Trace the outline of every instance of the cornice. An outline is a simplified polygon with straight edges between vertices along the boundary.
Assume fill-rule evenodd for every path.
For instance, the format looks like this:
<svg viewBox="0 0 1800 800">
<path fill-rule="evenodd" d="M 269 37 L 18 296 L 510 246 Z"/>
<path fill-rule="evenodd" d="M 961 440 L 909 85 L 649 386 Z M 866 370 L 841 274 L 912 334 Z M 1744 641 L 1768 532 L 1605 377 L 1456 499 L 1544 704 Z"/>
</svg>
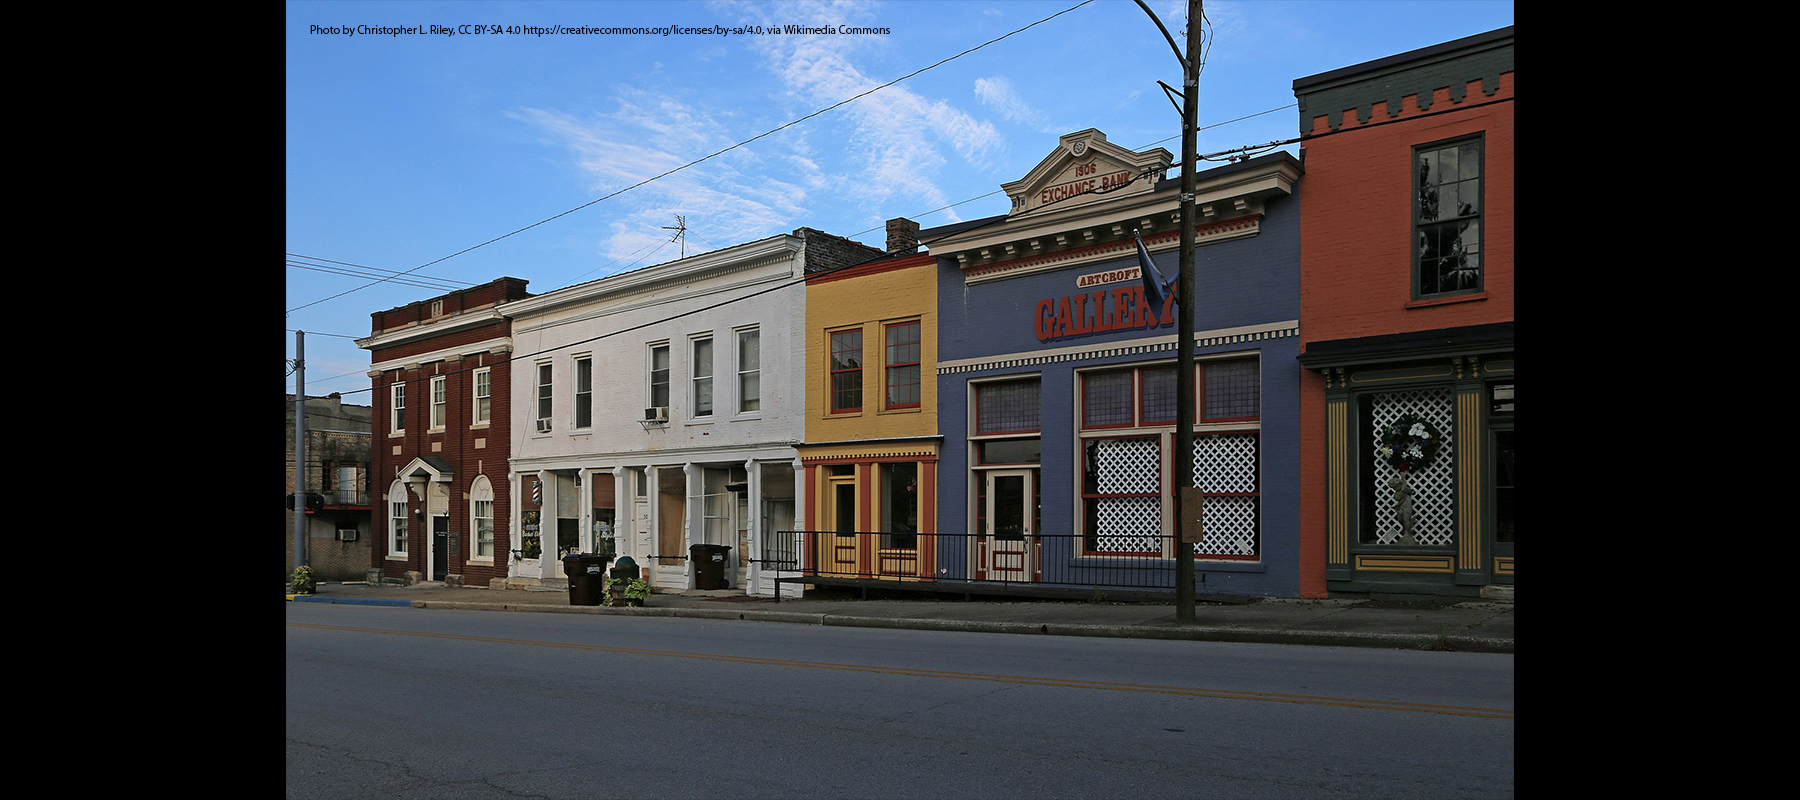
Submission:
<svg viewBox="0 0 1800 800">
<path fill-rule="evenodd" d="M 1067 361 L 1078 361 L 1157 352 L 1176 352 L 1179 333 L 1158 336 L 1046 349 L 941 361 L 937 371 L 940 375 L 1020 367 Z M 1296 319 L 1254 325 L 1196 331 L 1193 338 L 1195 348 L 1299 336 L 1299 323 Z"/>
<path fill-rule="evenodd" d="M 353 341 L 359 348 L 371 350 L 399 345 L 504 321 L 496 307 L 487 307 L 443 317 L 421 323 L 413 323 L 401 328 L 386 331 Z"/>
<path fill-rule="evenodd" d="M 804 247 L 804 239 L 785 234 L 552 291 L 499 306 L 500 313 L 513 319 L 542 314 L 555 309 L 579 304 L 600 302 L 677 285 L 687 285 L 736 273 L 763 268 L 796 258 Z M 681 298 L 659 298 L 650 304 Z"/>
<path fill-rule="evenodd" d="M 1121 257 L 1135 247 L 1133 232 L 1140 230 L 1161 245 L 1179 237 L 1180 222 L 1179 181 L 1164 181 L 1151 192 L 1120 197 L 1070 208 L 1049 207 L 933 241 L 932 253 L 955 262 L 964 273 L 966 283 L 974 283 Z M 1196 229 L 1203 245 L 1258 233 L 1267 199 L 1291 195 L 1302 174 L 1299 162 L 1284 152 L 1240 164 L 1223 167 L 1196 176 Z"/>
<path fill-rule="evenodd" d="M 413 368 L 425 364 L 487 353 L 503 355 L 510 352 L 512 348 L 510 339 L 502 337 L 490 339 L 424 353 L 416 354 L 372 363 L 369 371 L 372 377 L 380 372 L 396 369 Z"/>
</svg>

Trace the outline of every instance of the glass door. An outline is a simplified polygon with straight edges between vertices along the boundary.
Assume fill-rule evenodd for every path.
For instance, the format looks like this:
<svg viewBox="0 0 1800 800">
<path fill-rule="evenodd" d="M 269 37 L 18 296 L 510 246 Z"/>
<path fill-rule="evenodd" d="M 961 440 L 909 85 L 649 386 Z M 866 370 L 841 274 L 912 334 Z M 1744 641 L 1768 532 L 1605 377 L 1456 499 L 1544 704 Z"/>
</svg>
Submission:
<svg viewBox="0 0 1800 800">
<path fill-rule="evenodd" d="M 987 580 L 1030 581 L 1028 541 L 1033 534 L 1033 510 L 1035 506 L 1033 494 L 1033 474 L 1031 470 L 1008 470 L 985 472 L 986 524 L 981 543 L 982 563 Z"/>
</svg>

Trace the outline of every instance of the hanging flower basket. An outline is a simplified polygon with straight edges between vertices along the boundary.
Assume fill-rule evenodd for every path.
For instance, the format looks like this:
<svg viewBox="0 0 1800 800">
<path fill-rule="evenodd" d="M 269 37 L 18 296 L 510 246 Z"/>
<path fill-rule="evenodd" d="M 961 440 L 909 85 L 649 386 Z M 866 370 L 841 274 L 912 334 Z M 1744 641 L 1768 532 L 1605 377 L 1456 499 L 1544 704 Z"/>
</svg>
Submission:
<svg viewBox="0 0 1800 800">
<path fill-rule="evenodd" d="M 1376 456 L 1403 473 L 1416 472 L 1428 465 L 1439 450 L 1443 437 L 1441 433 L 1432 423 L 1416 415 L 1408 414 L 1400 417 L 1382 430 L 1376 450 Z"/>
</svg>

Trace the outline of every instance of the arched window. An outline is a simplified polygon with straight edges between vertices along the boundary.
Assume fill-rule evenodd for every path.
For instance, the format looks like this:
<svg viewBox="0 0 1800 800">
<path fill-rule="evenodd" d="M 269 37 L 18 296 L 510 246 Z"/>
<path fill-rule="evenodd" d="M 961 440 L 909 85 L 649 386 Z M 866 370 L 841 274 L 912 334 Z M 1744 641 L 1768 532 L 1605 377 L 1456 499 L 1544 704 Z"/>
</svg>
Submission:
<svg viewBox="0 0 1800 800">
<path fill-rule="evenodd" d="M 403 482 L 396 480 L 391 484 L 387 494 L 388 518 L 388 527 L 387 548 L 389 556 L 405 556 L 408 551 L 407 545 L 408 533 L 408 492 Z"/>
<path fill-rule="evenodd" d="M 491 560 L 494 552 L 494 495 L 490 480 L 485 476 L 477 476 L 473 482 L 470 490 L 471 514 L 473 537 L 473 559 Z"/>
</svg>

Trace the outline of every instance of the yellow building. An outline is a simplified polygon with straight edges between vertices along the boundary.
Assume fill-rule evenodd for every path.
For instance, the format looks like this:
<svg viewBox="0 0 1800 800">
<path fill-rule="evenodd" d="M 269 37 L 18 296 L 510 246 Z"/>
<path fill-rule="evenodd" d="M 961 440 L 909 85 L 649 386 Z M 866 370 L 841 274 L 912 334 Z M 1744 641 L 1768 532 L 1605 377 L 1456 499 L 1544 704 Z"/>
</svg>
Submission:
<svg viewBox="0 0 1800 800">
<path fill-rule="evenodd" d="M 835 580 L 916 579 L 933 575 L 937 473 L 940 448 L 936 393 L 937 330 L 935 258 L 929 255 L 898 255 L 891 258 L 821 274 L 807 280 L 806 441 L 797 447 L 803 467 L 809 529 L 804 542 L 794 543 L 805 553 L 804 570 L 818 584 Z"/>
</svg>

